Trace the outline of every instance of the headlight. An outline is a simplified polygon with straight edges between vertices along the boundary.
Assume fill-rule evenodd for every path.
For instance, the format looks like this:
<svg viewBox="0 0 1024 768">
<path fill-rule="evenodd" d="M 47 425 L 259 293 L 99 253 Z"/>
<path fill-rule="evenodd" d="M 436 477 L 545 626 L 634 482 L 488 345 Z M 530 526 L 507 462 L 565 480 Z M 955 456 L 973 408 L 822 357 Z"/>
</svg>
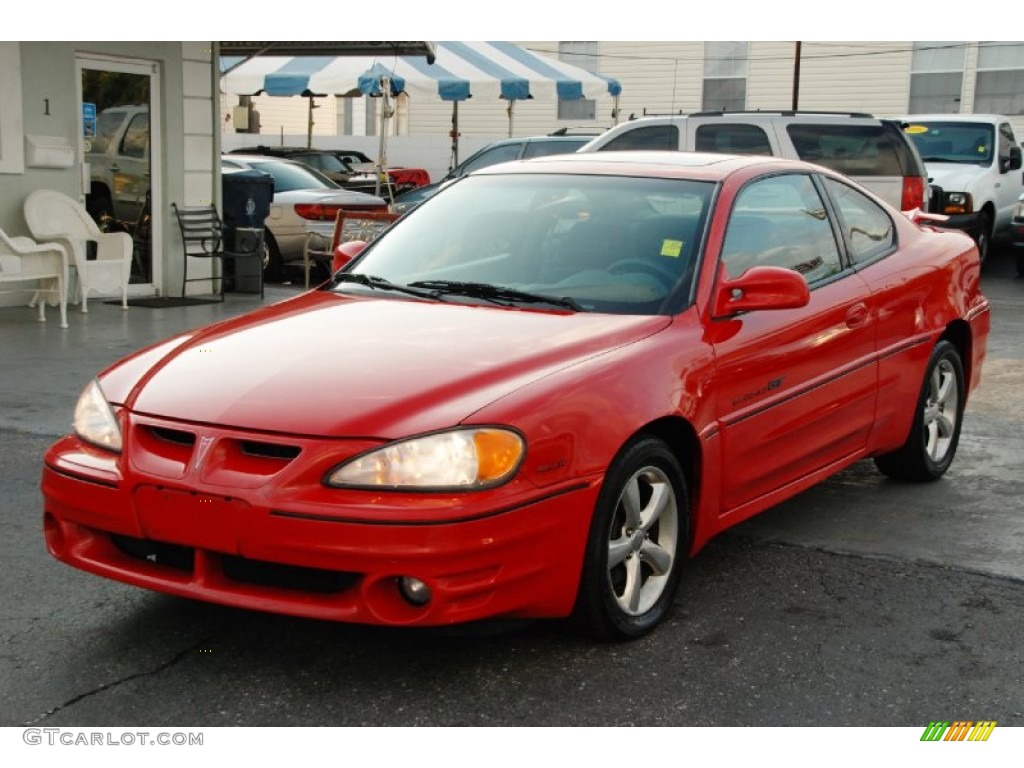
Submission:
<svg viewBox="0 0 1024 768">
<path fill-rule="evenodd" d="M 326 478 L 327 484 L 338 487 L 431 490 L 473 490 L 493 487 L 511 478 L 519 466 L 525 451 L 525 443 L 520 435 L 508 429 L 487 427 L 459 429 L 396 442 L 352 459 L 332 470 Z"/>
<path fill-rule="evenodd" d="M 973 202 L 972 197 L 969 193 L 955 192 L 945 193 L 942 213 L 947 214 L 968 214 L 973 212 Z"/>
<path fill-rule="evenodd" d="M 122 447 L 121 433 L 116 417 L 105 397 L 97 381 L 93 380 L 85 388 L 80 396 L 75 408 L 73 424 L 75 433 L 84 440 L 99 447 L 119 453 Z"/>
</svg>

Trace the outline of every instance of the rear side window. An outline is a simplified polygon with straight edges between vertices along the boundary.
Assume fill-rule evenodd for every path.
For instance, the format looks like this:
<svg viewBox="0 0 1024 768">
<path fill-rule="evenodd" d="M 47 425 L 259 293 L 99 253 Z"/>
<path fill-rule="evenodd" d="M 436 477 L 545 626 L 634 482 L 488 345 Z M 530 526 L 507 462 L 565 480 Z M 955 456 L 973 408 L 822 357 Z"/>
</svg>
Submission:
<svg viewBox="0 0 1024 768">
<path fill-rule="evenodd" d="M 851 176 L 904 176 L 894 138 L 882 123 L 874 125 L 790 124 L 786 129 L 800 159 L 821 165 Z"/>
<path fill-rule="evenodd" d="M 747 155 L 773 155 L 772 149 L 767 135 L 761 127 L 748 124 L 708 124 L 697 127 L 695 137 L 695 151 Z"/>
<path fill-rule="evenodd" d="M 867 262 L 892 250 L 895 246 L 895 236 L 893 222 L 885 212 L 875 203 L 859 192 L 848 186 L 831 179 L 826 179 L 825 183 L 829 194 L 839 211 L 842 229 L 850 250 L 851 261 L 856 264 Z"/>
<path fill-rule="evenodd" d="M 599 151 L 656 150 L 664 150 L 677 151 L 680 147 L 679 132 L 677 127 L 671 124 L 661 125 L 642 126 L 631 130 L 627 130 L 599 148 Z"/>
</svg>

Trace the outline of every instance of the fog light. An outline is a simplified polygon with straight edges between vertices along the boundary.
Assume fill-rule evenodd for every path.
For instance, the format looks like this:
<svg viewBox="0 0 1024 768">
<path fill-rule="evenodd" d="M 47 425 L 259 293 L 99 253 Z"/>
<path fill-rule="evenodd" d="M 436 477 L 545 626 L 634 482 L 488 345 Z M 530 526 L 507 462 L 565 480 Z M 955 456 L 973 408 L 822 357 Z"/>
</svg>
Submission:
<svg viewBox="0 0 1024 768">
<path fill-rule="evenodd" d="M 399 590 L 404 599 L 414 606 L 422 606 L 428 603 L 431 598 L 431 593 L 429 587 L 422 581 L 414 577 L 403 576 L 398 579 L 398 584 Z"/>
</svg>

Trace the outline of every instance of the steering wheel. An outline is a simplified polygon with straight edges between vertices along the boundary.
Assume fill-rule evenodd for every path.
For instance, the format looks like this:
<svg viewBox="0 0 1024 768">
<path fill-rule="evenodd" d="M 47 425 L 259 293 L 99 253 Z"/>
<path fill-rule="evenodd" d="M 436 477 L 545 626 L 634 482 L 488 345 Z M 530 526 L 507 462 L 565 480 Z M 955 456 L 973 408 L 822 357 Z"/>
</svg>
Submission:
<svg viewBox="0 0 1024 768">
<path fill-rule="evenodd" d="M 680 277 L 670 270 L 650 260 L 634 258 L 627 258 L 615 262 L 607 267 L 606 271 L 612 274 L 623 274 L 633 272 L 648 274 L 660 280 L 664 285 L 667 291 L 672 289 Z"/>
</svg>

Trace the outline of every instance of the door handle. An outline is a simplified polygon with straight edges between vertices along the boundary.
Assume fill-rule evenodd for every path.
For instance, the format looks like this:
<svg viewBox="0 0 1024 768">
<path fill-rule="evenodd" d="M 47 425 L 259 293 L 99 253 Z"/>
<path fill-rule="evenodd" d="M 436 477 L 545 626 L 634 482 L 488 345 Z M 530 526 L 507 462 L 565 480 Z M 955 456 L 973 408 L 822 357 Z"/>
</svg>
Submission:
<svg viewBox="0 0 1024 768">
<path fill-rule="evenodd" d="M 846 315 L 846 325 L 852 329 L 861 327 L 865 325 L 870 317 L 867 305 L 863 303 L 857 303 L 849 308 Z"/>
</svg>

